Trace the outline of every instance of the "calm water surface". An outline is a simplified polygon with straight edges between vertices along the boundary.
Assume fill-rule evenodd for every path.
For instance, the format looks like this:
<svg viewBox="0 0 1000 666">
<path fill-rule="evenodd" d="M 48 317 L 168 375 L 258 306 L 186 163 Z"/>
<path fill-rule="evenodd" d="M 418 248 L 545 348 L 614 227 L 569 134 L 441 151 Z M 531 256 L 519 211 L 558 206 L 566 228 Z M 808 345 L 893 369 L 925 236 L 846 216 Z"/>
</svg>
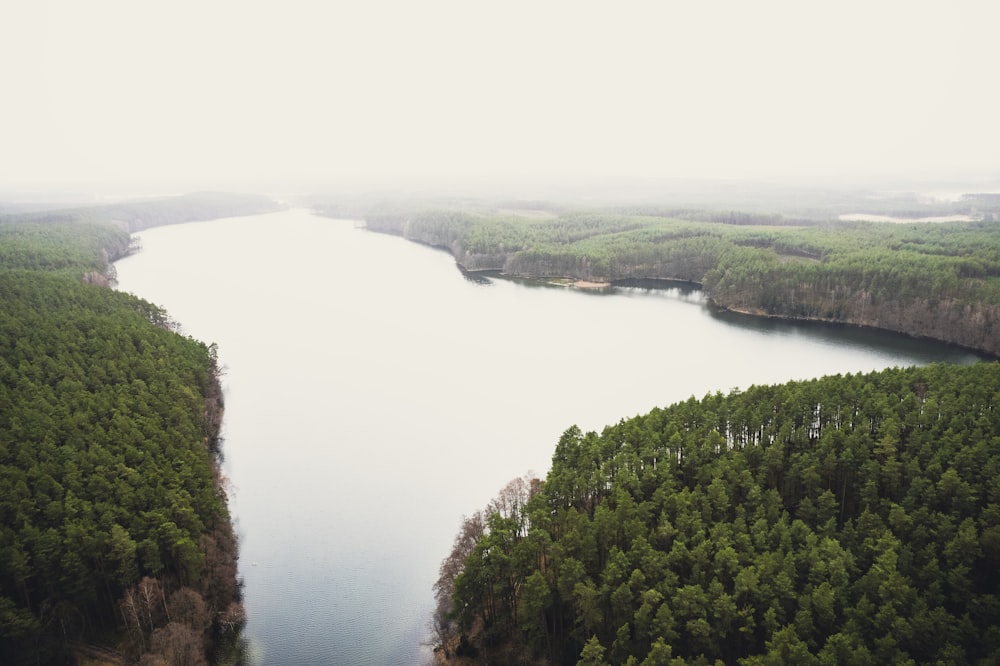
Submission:
<svg viewBox="0 0 1000 666">
<path fill-rule="evenodd" d="M 449 255 L 397 238 L 364 231 L 353 222 L 315 217 L 301 210 L 152 229 L 142 233 L 143 252 L 118 262 L 119 287 L 165 307 L 188 335 L 217 344 L 226 369 L 225 470 L 231 481 L 230 500 L 240 539 L 249 639 L 257 665 L 378 665 L 422 663 L 430 653 L 423 643 L 433 602 L 431 587 L 463 516 L 484 506 L 509 479 L 532 471 L 544 476 L 559 435 L 573 423 L 588 431 L 690 397 L 758 384 L 935 361 L 972 362 L 977 357 L 949 347 L 842 327 L 795 325 L 713 313 L 697 291 L 622 289 L 600 295 L 562 288 L 538 288 L 501 280 L 479 283 L 464 279 Z"/>
</svg>

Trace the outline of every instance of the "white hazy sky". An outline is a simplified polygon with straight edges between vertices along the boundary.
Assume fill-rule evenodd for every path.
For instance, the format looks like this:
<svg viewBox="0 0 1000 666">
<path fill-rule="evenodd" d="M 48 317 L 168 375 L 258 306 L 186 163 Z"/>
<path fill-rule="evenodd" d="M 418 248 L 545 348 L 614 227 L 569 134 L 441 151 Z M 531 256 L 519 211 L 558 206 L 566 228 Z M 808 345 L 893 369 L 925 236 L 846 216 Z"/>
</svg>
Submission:
<svg viewBox="0 0 1000 666">
<path fill-rule="evenodd" d="M 790 0 L 653 2 L 380 0 L 5 0 L 0 8 L 0 186 L 167 182 L 209 186 L 245 182 L 431 177 L 505 178 L 675 176 L 779 179 L 804 176 L 1000 176 L 1000 131 L 997 127 L 1000 2 L 959 0 Z"/>
</svg>

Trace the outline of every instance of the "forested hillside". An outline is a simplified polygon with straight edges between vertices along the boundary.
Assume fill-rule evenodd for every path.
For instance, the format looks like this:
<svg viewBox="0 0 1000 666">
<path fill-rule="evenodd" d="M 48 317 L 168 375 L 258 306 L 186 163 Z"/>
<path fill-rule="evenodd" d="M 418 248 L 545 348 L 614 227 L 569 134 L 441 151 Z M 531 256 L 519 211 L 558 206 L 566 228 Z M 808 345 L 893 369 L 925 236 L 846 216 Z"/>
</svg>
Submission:
<svg viewBox="0 0 1000 666">
<path fill-rule="evenodd" d="M 983 664 L 1000 662 L 1000 363 L 965 366 L 940 365 L 825 378 L 695 398 L 613 425 L 598 433 L 569 428 L 558 441 L 545 483 L 516 479 L 483 511 L 465 519 L 435 589 L 439 603 L 435 625 L 449 663 L 628 664 Z"/>
<path fill-rule="evenodd" d="M 162 309 L 134 297 L 83 281 L 86 275 L 105 275 L 108 260 L 128 251 L 129 232 L 119 224 L 100 222 L 101 212 L 90 211 L 86 221 L 0 221 L 0 565 L 0 664 L 66 663 L 85 654 L 99 663 L 204 663 L 232 648 L 243 621 L 236 571 L 237 551 L 217 462 L 222 403 L 214 348 L 173 332 Z"/>
<path fill-rule="evenodd" d="M 511 277 L 568 278 L 597 282 L 643 279 L 679 280 L 700 284 L 716 306 L 757 315 L 844 322 L 932 338 L 1000 356 L 1000 222 L 990 200 L 979 198 L 956 210 L 976 213 L 981 221 L 940 224 L 916 223 L 901 224 L 789 218 L 777 214 L 700 211 L 649 206 L 626 209 L 564 211 L 559 208 L 499 211 L 464 203 L 445 206 L 386 204 L 345 208 L 317 206 L 329 214 L 362 216 L 371 230 L 403 235 L 412 240 L 448 249 L 466 271 L 495 271 Z"/>
</svg>

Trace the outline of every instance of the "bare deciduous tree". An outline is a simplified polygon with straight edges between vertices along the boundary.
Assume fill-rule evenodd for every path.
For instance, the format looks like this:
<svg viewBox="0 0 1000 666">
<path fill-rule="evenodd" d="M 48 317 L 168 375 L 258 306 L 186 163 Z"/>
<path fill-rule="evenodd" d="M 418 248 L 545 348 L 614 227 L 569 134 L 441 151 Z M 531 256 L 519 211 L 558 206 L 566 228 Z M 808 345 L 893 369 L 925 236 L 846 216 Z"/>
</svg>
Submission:
<svg viewBox="0 0 1000 666">
<path fill-rule="evenodd" d="M 207 666 L 201 637 L 186 625 L 175 622 L 169 622 L 168 624 L 154 631 L 151 638 L 151 654 L 161 656 L 169 666 Z"/>
<path fill-rule="evenodd" d="M 142 614 L 141 603 L 139 595 L 135 587 L 126 589 L 123 597 L 119 603 L 124 620 L 128 630 L 138 636 L 140 642 L 140 646 L 144 649 L 144 634 L 142 624 Z"/>
<path fill-rule="evenodd" d="M 137 591 L 142 614 L 146 622 L 147 630 L 152 631 L 162 614 L 166 609 L 161 585 L 158 579 L 146 576 L 140 581 L 137 587 Z"/>
<path fill-rule="evenodd" d="M 229 605 L 219 616 L 217 621 L 220 628 L 224 633 L 238 631 L 246 621 L 246 613 L 244 607 L 238 601 L 232 601 Z"/>
<path fill-rule="evenodd" d="M 486 529 L 486 513 L 481 511 L 462 518 L 462 524 L 449 555 L 441 562 L 438 579 L 433 586 L 436 602 L 436 606 L 430 623 L 436 642 L 447 652 L 449 642 L 454 634 L 454 623 L 451 618 L 454 581 L 464 568 L 465 561 Z"/>
<path fill-rule="evenodd" d="M 201 595 L 196 591 L 187 587 L 182 587 L 171 594 L 168 599 L 167 607 L 170 618 L 174 622 L 186 625 L 199 635 L 204 635 L 211 626 L 211 615 Z"/>
<path fill-rule="evenodd" d="M 456 579 L 464 570 L 467 559 L 486 532 L 492 515 L 499 514 L 502 518 L 515 521 L 517 536 L 525 537 L 530 526 L 526 510 L 527 502 L 540 491 L 541 481 L 530 474 L 515 478 L 502 488 L 486 509 L 463 518 L 460 530 L 449 554 L 441 563 L 438 580 L 433 586 L 436 604 L 431 623 L 434 638 L 447 656 L 449 643 L 454 637 L 456 628 L 453 616 L 453 601 Z"/>
</svg>

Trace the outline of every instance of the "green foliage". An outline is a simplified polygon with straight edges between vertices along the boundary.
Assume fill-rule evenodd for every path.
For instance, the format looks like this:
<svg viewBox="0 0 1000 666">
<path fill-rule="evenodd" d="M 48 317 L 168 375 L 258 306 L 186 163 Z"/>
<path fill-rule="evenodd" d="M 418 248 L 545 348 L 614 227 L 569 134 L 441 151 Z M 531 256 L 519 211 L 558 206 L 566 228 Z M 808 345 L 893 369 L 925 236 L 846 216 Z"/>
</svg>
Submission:
<svg viewBox="0 0 1000 666">
<path fill-rule="evenodd" d="M 0 269 L 24 269 L 61 272 L 77 277 L 88 271 L 104 271 L 108 262 L 124 255 L 129 247 L 129 235 L 126 231 L 106 224 L 74 223 L 41 224 L 21 222 L 0 223 Z"/>
<path fill-rule="evenodd" d="M 939 224 L 836 222 L 776 225 L 774 217 L 758 215 L 694 215 L 687 211 L 628 210 L 567 212 L 557 216 L 534 218 L 468 208 L 416 208 L 366 215 L 368 227 L 448 249 L 466 270 L 495 270 L 514 277 L 547 278 L 559 277 L 608 282 L 636 279 L 678 280 L 701 284 L 717 305 L 761 315 L 849 322 L 939 339 L 1000 355 L 1000 235 L 996 221 Z"/>
<path fill-rule="evenodd" d="M 549 663 L 776 663 L 991 663 L 1000 653 L 1000 413 L 1000 363 L 982 363 L 969 366 L 938 365 L 832 377 L 695 398 L 605 428 L 599 435 L 570 428 L 559 441 L 546 481 L 515 516 L 494 514 L 455 581 L 453 602 L 468 627 L 480 623 L 493 646 L 521 645 Z"/>
<path fill-rule="evenodd" d="M 135 655 L 152 645 L 145 639 L 158 628 L 151 620 L 131 639 L 122 602 L 143 581 L 156 580 L 163 590 L 161 605 L 168 603 L 171 592 L 188 588 L 186 607 L 205 605 L 205 613 L 188 613 L 204 624 L 170 629 L 172 636 L 193 632 L 189 644 L 204 653 L 204 631 L 237 599 L 235 543 L 215 460 L 221 398 L 213 348 L 170 331 L 162 310 L 135 297 L 83 282 L 80 277 L 91 271 L 104 274 L 107 259 L 128 247 L 128 233 L 111 226 L 85 223 L 18 223 L 0 223 L 0 500 L 0 663 L 43 663 L 64 658 L 68 644 L 100 643 Z"/>
</svg>

